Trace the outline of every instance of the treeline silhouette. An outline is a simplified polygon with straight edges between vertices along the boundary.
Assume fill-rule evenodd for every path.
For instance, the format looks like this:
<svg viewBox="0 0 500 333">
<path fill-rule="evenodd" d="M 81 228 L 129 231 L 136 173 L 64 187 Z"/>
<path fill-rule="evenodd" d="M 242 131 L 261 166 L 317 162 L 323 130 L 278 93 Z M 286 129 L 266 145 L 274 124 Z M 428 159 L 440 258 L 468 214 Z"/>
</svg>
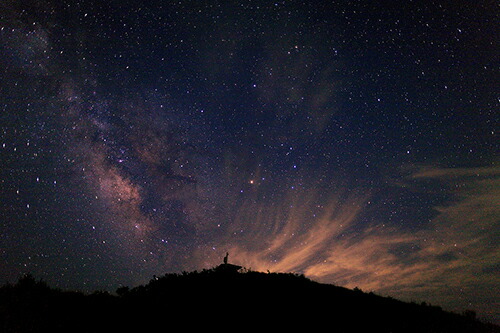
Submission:
<svg viewBox="0 0 500 333">
<path fill-rule="evenodd" d="M 408 303 L 370 293 L 314 282 L 301 275 L 286 273 L 263 273 L 246 270 L 230 264 L 223 264 L 212 269 L 155 277 L 145 285 L 132 288 L 122 286 L 116 290 L 116 295 L 98 291 L 88 295 L 78 292 L 55 289 L 29 275 L 22 277 L 15 285 L 7 284 L 0 288 L 0 332 L 122 332 L 163 332 L 185 330 L 223 331 L 252 330 L 276 331 L 379 332 L 500 332 L 500 327 L 477 320 L 473 311 L 457 314 L 444 311 L 439 307 L 425 304 Z"/>
</svg>

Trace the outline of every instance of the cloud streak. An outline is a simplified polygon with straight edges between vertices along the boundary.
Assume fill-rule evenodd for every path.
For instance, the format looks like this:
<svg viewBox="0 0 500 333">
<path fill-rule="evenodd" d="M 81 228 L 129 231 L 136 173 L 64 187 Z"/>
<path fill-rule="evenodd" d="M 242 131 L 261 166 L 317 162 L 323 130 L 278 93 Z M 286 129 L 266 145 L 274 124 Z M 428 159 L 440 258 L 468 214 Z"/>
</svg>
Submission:
<svg viewBox="0 0 500 333">
<path fill-rule="evenodd" d="M 427 301 L 459 312 L 468 307 L 479 310 L 491 319 L 499 316 L 491 291 L 498 285 L 500 253 L 497 243 L 498 237 L 500 209 L 500 170 L 496 168 L 462 168 L 448 169 L 427 167 L 415 171 L 408 177 L 406 187 L 415 191 L 423 191 L 418 182 L 430 182 L 453 198 L 447 206 L 434 207 L 436 213 L 430 224 L 417 230 L 410 231 L 393 226 L 387 226 L 381 221 L 372 225 L 360 226 L 358 219 L 366 207 L 367 197 L 334 195 L 326 205 L 318 205 L 318 196 L 297 194 L 280 205 L 268 207 L 243 206 L 237 214 L 239 222 L 234 224 L 233 237 L 227 246 L 237 262 L 253 269 L 264 271 L 300 272 L 314 279 L 352 288 L 356 287 L 408 300 Z M 257 220 L 250 231 L 243 230 L 253 212 L 257 212 Z M 244 242 L 235 238 L 241 228 L 246 234 Z"/>
</svg>

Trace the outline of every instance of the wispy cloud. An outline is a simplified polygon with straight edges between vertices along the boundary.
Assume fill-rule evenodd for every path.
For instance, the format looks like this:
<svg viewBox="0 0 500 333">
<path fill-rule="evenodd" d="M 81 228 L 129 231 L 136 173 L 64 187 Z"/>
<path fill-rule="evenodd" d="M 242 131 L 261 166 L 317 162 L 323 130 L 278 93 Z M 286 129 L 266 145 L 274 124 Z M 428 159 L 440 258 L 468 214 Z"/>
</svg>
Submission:
<svg viewBox="0 0 500 333">
<path fill-rule="evenodd" d="M 416 191 L 423 191 L 415 182 L 422 181 L 431 182 L 454 199 L 446 206 L 424 208 L 436 210 L 435 217 L 424 227 L 411 231 L 395 227 L 383 226 L 383 222 L 363 227 L 356 222 L 367 201 L 367 197 L 351 197 L 333 196 L 326 205 L 318 205 L 317 196 L 300 194 L 272 208 L 243 207 L 237 215 L 244 217 L 251 215 L 251 211 L 267 211 L 257 215 L 259 221 L 254 224 L 244 223 L 245 218 L 241 218 L 234 228 L 246 228 L 244 242 L 233 239 L 228 246 L 236 261 L 248 267 L 259 270 L 301 272 L 314 279 L 353 288 L 357 287 L 409 300 L 427 301 L 454 310 L 473 308 L 492 317 L 499 314 L 495 299 L 490 292 L 498 286 L 498 271 L 500 267 L 500 253 L 498 245 L 500 206 L 500 170 L 496 168 L 464 168 L 448 169 L 427 167 L 415 171 L 407 179 L 406 188 L 414 186 Z"/>
</svg>

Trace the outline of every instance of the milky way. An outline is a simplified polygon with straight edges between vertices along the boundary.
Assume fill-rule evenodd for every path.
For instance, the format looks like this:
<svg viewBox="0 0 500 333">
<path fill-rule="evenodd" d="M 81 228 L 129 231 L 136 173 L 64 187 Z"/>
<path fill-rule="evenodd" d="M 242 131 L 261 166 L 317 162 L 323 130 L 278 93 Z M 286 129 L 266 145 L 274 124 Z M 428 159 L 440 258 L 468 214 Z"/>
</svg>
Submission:
<svg viewBox="0 0 500 333">
<path fill-rule="evenodd" d="M 498 161 L 497 7 L 481 2 L 385 4 L 383 8 L 366 1 L 316 2 L 283 1 L 277 2 L 248 1 L 223 4 L 211 1 L 146 2 L 40 1 L 9 1 L 0 6 L 0 162 L 0 223 L 1 279 L 12 282 L 27 271 L 63 288 L 115 290 L 120 285 L 133 286 L 148 281 L 153 275 L 213 267 L 228 251 L 230 261 L 258 271 L 300 272 L 315 280 L 421 302 L 426 301 L 457 311 L 473 309 L 487 319 L 498 321 L 498 296 L 490 291 L 498 287 L 499 174 Z"/>
</svg>

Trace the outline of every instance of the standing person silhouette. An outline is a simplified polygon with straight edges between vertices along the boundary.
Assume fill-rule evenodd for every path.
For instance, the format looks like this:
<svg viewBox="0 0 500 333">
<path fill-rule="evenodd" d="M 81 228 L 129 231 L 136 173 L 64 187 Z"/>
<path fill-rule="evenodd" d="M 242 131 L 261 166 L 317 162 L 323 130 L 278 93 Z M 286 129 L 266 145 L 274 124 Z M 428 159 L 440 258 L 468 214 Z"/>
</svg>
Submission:
<svg viewBox="0 0 500 333">
<path fill-rule="evenodd" d="M 226 254 L 223 260 L 224 264 L 227 264 L 228 262 L 228 255 L 229 255 L 227 251 Z"/>
</svg>

